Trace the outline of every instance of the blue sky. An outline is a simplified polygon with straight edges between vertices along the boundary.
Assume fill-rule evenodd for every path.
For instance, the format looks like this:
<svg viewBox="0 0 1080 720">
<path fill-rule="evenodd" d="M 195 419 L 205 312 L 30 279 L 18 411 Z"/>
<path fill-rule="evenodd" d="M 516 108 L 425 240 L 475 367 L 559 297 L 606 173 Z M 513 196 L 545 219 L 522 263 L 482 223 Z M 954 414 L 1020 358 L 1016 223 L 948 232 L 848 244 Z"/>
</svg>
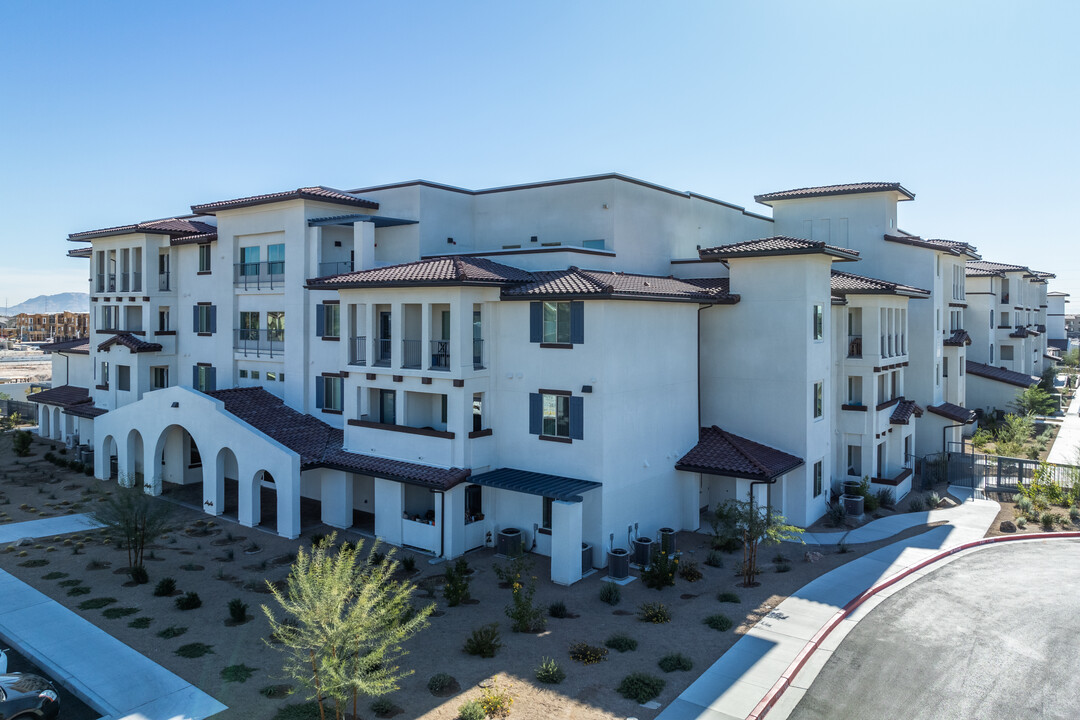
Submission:
<svg viewBox="0 0 1080 720">
<path fill-rule="evenodd" d="M 1059 273 L 1051 287 L 1080 297 L 1080 258 L 1073 220 L 1080 155 L 1077 139 L 1080 4 L 1060 2 L 489 2 L 107 2 L 9 2 L 0 7 L 0 300 L 87 288 L 84 262 L 65 258 L 67 233 L 182 213 L 192 204 L 316 183 L 345 188 L 418 178 L 475 188 L 615 171 L 769 212 L 752 195 L 792 187 L 870 180 L 900 181 L 918 197 L 902 206 L 901 227 L 915 233 L 972 242 L 986 258 Z"/>
</svg>

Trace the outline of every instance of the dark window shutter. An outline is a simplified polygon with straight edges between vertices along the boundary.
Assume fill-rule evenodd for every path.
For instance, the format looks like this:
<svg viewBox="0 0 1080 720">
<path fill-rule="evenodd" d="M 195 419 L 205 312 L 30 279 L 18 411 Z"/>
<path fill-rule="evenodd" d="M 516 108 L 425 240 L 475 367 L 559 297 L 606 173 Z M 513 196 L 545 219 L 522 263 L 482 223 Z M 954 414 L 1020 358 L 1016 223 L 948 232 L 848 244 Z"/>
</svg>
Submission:
<svg viewBox="0 0 1080 720">
<path fill-rule="evenodd" d="M 199 366 L 193 366 L 192 387 L 195 389 L 199 389 Z"/>
<path fill-rule="evenodd" d="M 534 343 L 538 343 L 542 342 L 543 336 L 542 307 L 542 303 L 538 302 L 530 302 L 530 342 Z"/>
<path fill-rule="evenodd" d="M 216 306 L 209 306 L 209 322 L 210 326 L 209 331 L 211 333 L 216 333 L 217 328 L 216 325 L 217 310 Z"/>
<path fill-rule="evenodd" d="M 315 402 L 316 408 L 321 409 L 324 407 L 324 383 L 322 377 L 316 377 L 315 394 Z"/>
<path fill-rule="evenodd" d="M 326 313 L 324 309 L 328 306 L 320 305 L 316 307 L 316 336 L 321 337 L 325 336 L 325 317 Z"/>
<path fill-rule="evenodd" d="M 569 434 L 572 439 L 583 440 L 583 397 L 569 397 Z"/>
<path fill-rule="evenodd" d="M 584 303 L 580 301 L 572 301 L 570 305 L 571 312 L 570 315 L 570 340 L 572 344 L 582 344 L 584 341 Z"/>
<path fill-rule="evenodd" d="M 193 308 L 193 319 L 192 332 L 200 332 L 199 321 L 199 306 L 195 305 Z"/>
<path fill-rule="evenodd" d="M 529 400 L 529 430 L 530 434 L 539 435 L 542 433 L 542 396 L 538 393 L 530 393 Z"/>
<path fill-rule="evenodd" d="M 212 391 L 216 390 L 216 367 L 211 367 L 207 369 L 207 391 Z"/>
</svg>

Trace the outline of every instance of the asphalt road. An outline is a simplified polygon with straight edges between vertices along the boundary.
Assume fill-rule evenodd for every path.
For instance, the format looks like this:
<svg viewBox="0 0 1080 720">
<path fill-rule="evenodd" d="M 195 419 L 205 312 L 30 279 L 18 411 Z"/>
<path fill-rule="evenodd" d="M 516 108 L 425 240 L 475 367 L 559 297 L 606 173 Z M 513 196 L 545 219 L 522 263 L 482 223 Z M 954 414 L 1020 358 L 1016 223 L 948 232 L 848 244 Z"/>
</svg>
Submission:
<svg viewBox="0 0 1080 720">
<path fill-rule="evenodd" d="M 845 638 L 789 717 L 800 720 L 924 720 L 967 719 L 991 720 L 1080 718 L 1080 541 L 1062 540 L 1041 543 L 1007 544 L 984 549 L 958 559 L 906 587 L 874 608 Z"/>
<path fill-rule="evenodd" d="M 60 703 L 60 709 L 59 720 L 97 720 L 101 715 L 73 695 L 64 687 L 59 684 L 49 675 L 14 649 L 8 649 L 7 645 L 0 641 L 0 646 L 7 651 L 9 673 L 16 672 L 31 673 L 49 679 L 57 689 Z"/>
</svg>

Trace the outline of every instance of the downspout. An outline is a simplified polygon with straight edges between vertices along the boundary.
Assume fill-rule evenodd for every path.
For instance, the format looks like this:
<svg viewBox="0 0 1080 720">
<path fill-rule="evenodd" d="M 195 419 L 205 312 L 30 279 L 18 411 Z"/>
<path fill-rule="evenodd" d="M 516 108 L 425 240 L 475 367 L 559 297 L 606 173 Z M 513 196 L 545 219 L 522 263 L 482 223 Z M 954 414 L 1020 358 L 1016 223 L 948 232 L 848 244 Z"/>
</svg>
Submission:
<svg viewBox="0 0 1080 720">
<path fill-rule="evenodd" d="M 754 486 L 761 484 L 767 485 L 766 513 L 767 520 L 771 520 L 771 486 L 775 483 L 775 479 L 751 481 L 750 486 L 750 496 L 752 501 L 754 496 L 753 497 Z"/>
<path fill-rule="evenodd" d="M 444 534 L 448 525 L 445 516 L 445 492 L 439 491 L 440 501 L 440 512 L 439 516 L 441 525 L 439 535 L 440 542 L 439 553 L 438 557 L 443 557 L 444 554 L 445 538 Z"/>
<path fill-rule="evenodd" d="M 943 427 L 943 453 L 948 454 L 947 443 L 947 436 L 946 434 L 949 429 L 959 427 L 964 427 L 969 423 L 958 423 L 960 424 L 947 425 Z"/>
</svg>

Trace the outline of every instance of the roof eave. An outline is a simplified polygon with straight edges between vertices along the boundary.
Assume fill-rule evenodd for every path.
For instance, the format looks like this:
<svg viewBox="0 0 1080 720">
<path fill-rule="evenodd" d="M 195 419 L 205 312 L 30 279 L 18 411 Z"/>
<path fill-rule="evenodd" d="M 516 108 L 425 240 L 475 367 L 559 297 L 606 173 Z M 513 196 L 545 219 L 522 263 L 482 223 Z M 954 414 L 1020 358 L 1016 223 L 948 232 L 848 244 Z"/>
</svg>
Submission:
<svg viewBox="0 0 1080 720">
<path fill-rule="evenodd" d="M 782 470 L 770 475 L 749 473 L 734 471 L 719 471 L 714 468 L 710 468 L 679 462 L 675 464 L 675 469 L 690 472 L 695 472 L 714 475 L 724 477 L 729 477 L 747 479 L 759 482 L 775 483 L 778 478 L 804 465 L 805 461 L 801 460 L 798 462 L 786 467 Z"/>
</svg>

